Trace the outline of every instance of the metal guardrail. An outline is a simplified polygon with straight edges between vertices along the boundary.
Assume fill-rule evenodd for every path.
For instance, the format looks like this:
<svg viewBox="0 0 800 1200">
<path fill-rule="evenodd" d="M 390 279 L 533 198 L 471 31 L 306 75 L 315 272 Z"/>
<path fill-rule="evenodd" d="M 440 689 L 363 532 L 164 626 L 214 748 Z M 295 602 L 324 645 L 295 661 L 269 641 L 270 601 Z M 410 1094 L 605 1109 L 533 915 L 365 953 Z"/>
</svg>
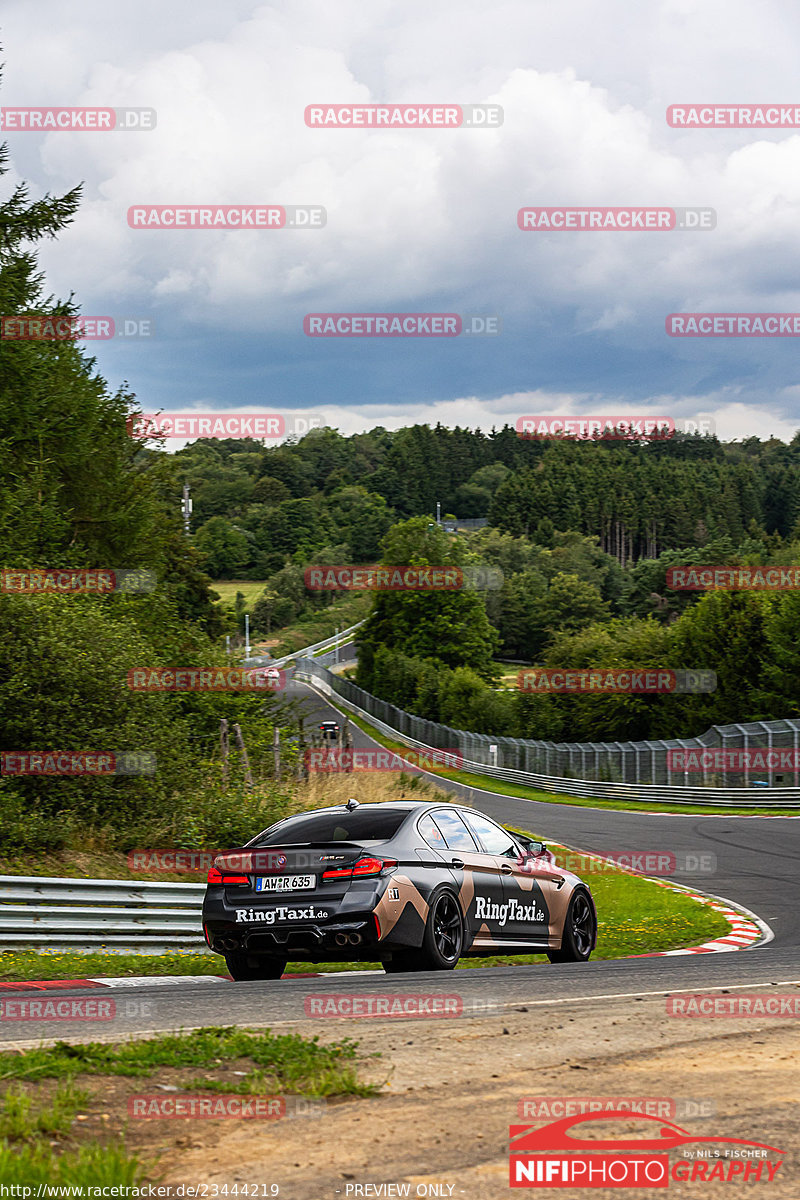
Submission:
<svg viewBox="0 0 800 1200">
<path fill-rule="evenodd" d="M 292 661 L 305 657 L 311 657 L 317 652 L 335 648 L 336 644 L 343 645 L 343 639 L 349 639 L 350 635 L 364 624 L 364 619 L 332 636 L 317 643 L 302 648 L 279 659 L 268 659 L 263 656 L 243 660 L 245 666 L 264 666 L 280 668 Z"/>
<path fill-rule="evenodd" d="M 201 925 L 201 913 L 205 884 L 166 883 L 2 875 L 0 879 L 0 944 L 8 948 L 45 948 L 56 951 L 102 951 L 138 953 L 162 953 L 183 949 L 206 950 Z"/>
<path fill-rule="evenodd" d="M 800 787 L 717 788 L 672 784 L 623 783 L 553 776 L 486 764 L 464 758 L 460 769 L 470 773 L 511 782 L 553 793 L 605 800 L 716 807 L 727 807 L 800 809 Z M 335 698 L 336 704 L 361 718 L 393 740 L 414 748 L 429 750 L 436 748 L 401 731 L 359 706 L 341 693 L 342 681 L 315 661 L 298 667 L 295 678 L 310 684 L 326 696 Z M 464 731 L 451 731 L 468 739 L 471 735 Z"/>
</svg>

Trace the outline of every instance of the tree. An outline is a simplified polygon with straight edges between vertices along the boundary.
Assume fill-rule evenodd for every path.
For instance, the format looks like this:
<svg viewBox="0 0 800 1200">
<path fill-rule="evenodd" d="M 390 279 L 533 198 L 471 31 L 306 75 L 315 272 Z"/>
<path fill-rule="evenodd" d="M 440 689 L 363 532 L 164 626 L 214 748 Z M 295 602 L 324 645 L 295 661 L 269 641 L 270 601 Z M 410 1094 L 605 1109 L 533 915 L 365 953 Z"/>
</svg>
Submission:
<svg viewBox="0 0 800 1200">
<path fill-rule="evenodd" d="M 222 579 L 235 578 L 244 568 L 250 557 L 249 544 L 246 535 L 221 516 L 216 516 L 204 523 L 197 531 L 194 538 L 194 543 L 198 551 L 203 555 L 206 566 L 212 577 Z"/>
<path fill-rule="evenodd" d="M 544 628 L 553 632 L 574 632 L 596 622 L 608 619 L 610 615 L 609 607 L 595 586 L 580 579 L 577 575 L 560 572 L 554 577 L 539 604 L 540 621 Z"/>
<path fill-rule="evenodd" d="M 381 592 L 376 593 L 367 623 L 358 633 L 359 657 L 363 647 L 397 649 L 412 657 L 433 660 L 447 666 L 470 666 L 483 678 L 491 678 L 494 671 L 492 660 L 499 638 L 489 623 L 482 601 L 477 593 L 466 590 L 445 591 L 421 590 Z M 384 538 L 382 564 L 400 566 L 457 566 L 465 552 L 437 526 L 423 517 L 416 517 L 394 526 Z M 359 667 L 359 681 L 363 677 Z"/>
<path fill-rule="evenodd" d="M 330 516 L 342 539 L 348 543 L 355 563 L 375 562 L 380 554 L 381 541 L 393 523 L 394 515 L 383 497 L 360 486 L 348 486 L 340 489 L 330 496 L 328 506 Z"/>
</svg>

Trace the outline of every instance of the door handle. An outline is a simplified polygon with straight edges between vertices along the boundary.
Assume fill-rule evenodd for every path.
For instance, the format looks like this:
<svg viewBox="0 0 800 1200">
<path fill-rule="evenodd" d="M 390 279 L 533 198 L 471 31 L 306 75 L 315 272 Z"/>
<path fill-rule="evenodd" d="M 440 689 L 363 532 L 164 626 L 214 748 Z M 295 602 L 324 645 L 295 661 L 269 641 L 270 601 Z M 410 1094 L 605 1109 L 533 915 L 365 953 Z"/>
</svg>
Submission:
<svg viewBox="0 0 800 1200">
<path fill-rule="evenodd" d="M 513 873 L 513 867 L 509 864 L 504 864 L 500 867 L 503 874 L 509 875 Z"/>
<path fill-rule="evenodd" d="M 464 861 L 458 858 L 454 858 L 450 860 L 452 866 L 458 868 L 464 868 Z"/>
</svg>

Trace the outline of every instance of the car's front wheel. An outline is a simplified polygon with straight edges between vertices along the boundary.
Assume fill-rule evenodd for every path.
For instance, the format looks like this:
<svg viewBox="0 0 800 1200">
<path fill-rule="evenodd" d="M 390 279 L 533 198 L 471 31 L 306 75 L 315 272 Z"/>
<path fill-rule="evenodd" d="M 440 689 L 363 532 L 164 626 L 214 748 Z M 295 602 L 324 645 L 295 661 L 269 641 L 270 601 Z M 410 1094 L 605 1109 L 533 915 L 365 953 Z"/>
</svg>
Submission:
<svg viewBox="0 0 800 1200">
<path fill-rule="evenodd" d="M 384 971 L 388 973 L 429 970 L 449 970 L 455 967 L 462 953 L 464 937 L 464 924 L 458 903 L 452 892 L 445 889 L 432 898 L 424 933 L 422 948 L 395 952 L 391 961 L 383 961 Z"/>
<path fill-rule="evenodd" d="M 271 957 L 262 957 L 254 958 L 242 953 L 235 953 L 224 956 L 231 977 L 236 981 L 279 979 L 283 975 L 286 965 L 286 959 Z"/>
<path fill-rule="evenodd" d="M 572 894 L 565 919 L 560 950 L 548 950 L 548 957 L 551 963 L 578 961 L 588 961 L 596 940 L 596 918 L 593 907 L 585 891 L 577 890 Z"/>
</svg>

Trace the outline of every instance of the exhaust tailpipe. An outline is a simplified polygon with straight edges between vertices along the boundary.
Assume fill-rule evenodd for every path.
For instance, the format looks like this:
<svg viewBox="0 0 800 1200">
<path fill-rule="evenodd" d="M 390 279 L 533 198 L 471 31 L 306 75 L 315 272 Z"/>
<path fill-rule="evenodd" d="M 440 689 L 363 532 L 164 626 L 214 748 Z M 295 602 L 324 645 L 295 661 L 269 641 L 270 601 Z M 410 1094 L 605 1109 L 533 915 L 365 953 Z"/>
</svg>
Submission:
<svg viewBox="0 0 800 1200">
<path fill-rule="evenodd" d="M 348 944 L 348 938 L 346 934 L 340 932 L 335 935 L 335 942 L 337 946 L 344 946 Z"/>
<path fill-rule="evenodd" d="M 349 943 L 353 945 L 357 945 L 361 944 L 362 940 L 362 935 L 359 933 L 351 933 L 348 939 Z"/>
</svg>

